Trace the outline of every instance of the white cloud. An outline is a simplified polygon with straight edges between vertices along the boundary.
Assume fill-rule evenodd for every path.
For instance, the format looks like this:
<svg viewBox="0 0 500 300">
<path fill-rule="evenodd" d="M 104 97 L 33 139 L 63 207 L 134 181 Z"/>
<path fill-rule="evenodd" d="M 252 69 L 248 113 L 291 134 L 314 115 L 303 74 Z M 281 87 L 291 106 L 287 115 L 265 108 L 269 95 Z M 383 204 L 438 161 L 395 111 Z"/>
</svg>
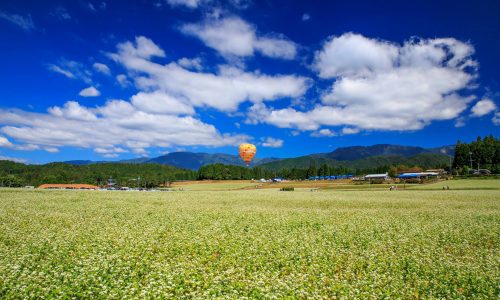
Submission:
<svg viewBox="0 0 500 300">
<path fill-rule="evenodd" d="M 91 72 L 85 68 L 82 64 L 72 60 L 60 59 L 57 64 L 48 64 L 47 66 L 48 70 L 61 74 L 71 79 L 79 79 L 83 81 L 88 84 L 92 83 L 91 76 Z"/>
<path fill-rule="evenodd" d="M 37 145 L 29 144 L 24 144 L 22 145 L 16 145 L 15 148 L 16 150 L 29 151 L 39 150 L 41 148 Z"/>
<path fill-rule="evenodd" d="M 109 158 L 113 158 L 118 157 L 120 153 L 124 153 L 128 152 L 128 151 L 120 147 L 114 147 L 106 148 L 98 147 L 94 149 L 94 151 L 104 157 Z"/>
<path fill-rule="evenodd" d="M 85 107 L 74 101 L 67 102 L 63 107 L 53 107 L 48 110 L 49 113 L 36 113 L 19 110 L 6 110 L 0 109 L 0 119 L 3 125 L 0 130 L 5 135 L 21 143 L 35 145 L 49 151 L 54 148 L 69 146 L 70 147 L 116 149 L 108 154 L 116 154 L 117 147 L 135 153 L 144 153 L 146 148 L 151 147 L 194 146 L 194 145 L 219 147 L 217 146 L 236 145 L 250 138 L 244 135 L 221 134 L 214 126 L 203 122 L 190 116 L 179 116 L 145 112 L 136 107 L 130 102 L 122 100 L 112 100 L 101 106 L 94 108 Z"/>
<path fill-rule="evenodd" d="M 119 85 L 124 88 L 132 84 L 131 83 L 129 80 L 128 80 L 126 75 L 124 74 L 120 74 L 116 76 L 116 79 Z"/>
<path fill-rule="evenodd" d="M 0 12 L 0 19 L 3 19 L 21 28 L 26 31 L 30 31 L 35 29 L 35 26 L 30 14 L 26 16 L 22 16 L 17 14 L 9 14 L 2 12 Z"/>
<path fill-rule="evenodd" d="M 279 148 L 283 146 L 284 142 L 282 139 L 278 139 L 270 137 L 268 137 L 264 139 L 261 145 L 264 147 Z"/>
<path fill-rule="evenodd" d="M 97 71 L 101 73 L 106 75 L 110 75 L 111 73 L 111 71 L 107 65 L 102 63 L 97 63 L 97 62 L 93 64 L 93 68 Z"/>
<path fill-rule="evenodd" d="M 329 129 L 320 129 L 322 130 L 312 132 L 311 135 L 313 137 L 332 137 L 338 135 L 333 131 L 332 131 Z"/>
<path fill-rule="evenodd" d="M 100 91 L 95 88 L 96 87 L 91 86 L 81 90 L 79 94 L 80 96 L 85 97 L 96 97 L 101 95 Z"/>
<path fill-rule="evenodd" d="M 0 136 L 0 147 L 10 148 L 14 146 L 8 139 L 2 136 Z"/>
<path fill-rule="evenodd" d="M 125 54 L 129 57 L 137 59 L 137 63 L 141 63 L 141 59 L 149 59 L 153 57 L 165 57 L 165 52 L 151 40 L 143 36 L 139 36 L 135 38 L 135 43 L 130 42 L 130 41 L 123 43 L 118 44 L 117 47 L 120 54 Z"/>
<path fill-rule="evenodd" d="M 493 124 L 497 126 L 500 126 L 500 112 L 496 112 L 493 118 L 492 119 Z"/>
<path fill-rule="evenodd" d="M 163 64 L 156 63 L 150 60 L 153 56 L 163 56 L 164 52 L 150 40 L 144 37 L 137 37 L 135 45 L 129 42 L 118 45 L 118 53 L 109 55 L 116 61 L 124 65 L 134 77 L 136 85 L 141 90 L 160 90 L 177 98 L 186 99 L 193 107 L 209 107 L 228 112 L 235 111 L 241 102 L 250 101 L 257 103 L 263 101 L 271 101 L 279 98 L 290 97 L 298 97 L 304 94 L 308 87 L 308 80 L 303 77 L 288 75 L 279 75 L 271 76 L 258 73 L 249 73 L 233 67 L 221 66 L 218 73 L 210 73 L 196 72 L 183 68 L 174 62 Z"/>
<path fill-rule="evenodd" d="M 474 97 L 470 96 L 462 96 L 458 93 L 471 87 L 476 76 L 476 63 L 471 57 L 474 50 L 471 45 L 452 39 L 410 40 L 401 46 L 384 41 L 369 39 L 365 37 L 349 33 L 329 40 L 321 51 L 317 51 L 314 66 L 320 77 L 334 79 L 330 90 L 324 93 L 321 98 L 322 103 L 317 105 L 308 111 L 300 111 L 292 108 L 274 109 L 262 104 L 255 104 L 249 109 L 247 123 L 266 123 L 285 128 L 296 128 L 302 130 L 316 130 L 321 126 L 344 126 L 368 130 L 395 130 L 400 131 L 421 129 L 433 121 L 454 119 L 465 110 Z"/>
<path fill-rule="evenodd" d="M 26 163 L 27 161 L 26 159 L 20 158 L 11 157 L 5 156 L 1 156 L 0 154 L 0 160 L 5 160 L 21 163 Z"/>
<path fill-rule="evenodd" d="M 59 151 L 59 149 L 55 147 L 45 147 L 44 150 L 50 153 L 58 153 Z"/>
<path fill-rule="evenodd" d="M 193 9 L 204 6 L 209 8 L 209 9 L 217 11 L 222 10 L 216 6 L 221 4 L 216 1 L 212 0 L 162 0 L 171 6 L 174 7 L 182 6 L 191 9 Z M 249 7 L 253 0 L 227 0 L 223 3 L 224 5 L 228 4 L 232 5 L 235 9 L 245 9 Z M 163 3 L 159 1 L 153 4 L 157 7 L 162 7 Z"/>
<path fill-rule="evenodd" d="M 196 58 L 190 59 L 186 58 L 182 58 L 177 61 L 177 64 L 184 68 L 189 69 L 195 70 L 199 71 L 203 69 L 202 62 L 200 58 Z"/>
<path fill-rule="evenodd" d="M 277 34 L 265 36 L 259 36 L 253 26 L 238 17 L 225 17 L 227 18 L 205 20 L 205 22 L 194 24 L 187 24 L 181 27 L 181 31 L 186 34 L 194 36 L 203 41 L 207 46 L 216 50 L 224 56 L 229 57 L 235 56 L 238 57 L 244 57 L 253 56 L 255 52 L 259 52 L 264 55 L 274 58 L 289 59 L 294 59 L 297 51 L 295 44 L 282 35 Z"/>
<path fill-rule="evenodd" d="M 471 110 L 472 112 L 471 116 L 476 117 L 480 117 L 488 114 L 496 110 L 497 108 L 496 104 L 490 99 L 484 99 L 479 101 L 473 106 Z"/>
<path fill-rule="evenodd" d="M 309 14 L 305 13 L 302 15 L 302 21 L 306 21 L 310 20 L 311 16 Z"/>
<path fill-rule="evenodd" d="M 75 77 L 75 75 L 70 71 L 62 69 L 61 67 L 53 64 L 49 64 L 48 67 L 48 69 L 54 72 L 59 73 L 69 78 L 74 79 Z"/>
<path fill-rule="evenodd" d="M 359 76 L 368 75 L 375 72 L 383 71 L 392 69 L 393 63 L 397 58 L 398 54 L 398 47 L 387 42 L 367 38 L 357 34 L 348 33 L 338 37 L 332 37 L 324 45 L 322 50 L 316 53 L 315 57 L 314 68 L 319 72 L 319 76 L 323 78 L 331 78 L 339 76 Z"/>
<path fill-rule="evenodd" d="M 92 121 L 97 120 L 96 115 L 89 109 L 85 107 L 80 106 L 78 102 L 73 101 L 69 101 L 65 103 L 63 108 L 56 106 L 49 108 L 48 111 L 51 115 L 67 119 L 85 121 Z"/>
<path fill-rule="evenodd" d="M 173 6 L 185 6 L 189 8 L 196 8 L 201 4 L 202 0 L 166 0 L 167 3 Z"/>
<path fill-rule="evenodd" d="M 341 129 L 342 134 L 347 135 L 352 134 L 356 134 L 360 132 L 361 131 L 357 128 L 344 127 L 343 129 L 342 127 L 342 131 Z"/>
<path fill-rule="evenodd" d="M 187 102 L 176 98 L 170 95 L 159 91 L 148 93 L 141 92 L 133 96 L 131 101 L 133 105 L 142 111 L 150 113 L 155 113 L 172 114 L 176 115 L 183 114 L 191 115 L 195 113 L 193 107 L 185 103 Z"/>
</svg>

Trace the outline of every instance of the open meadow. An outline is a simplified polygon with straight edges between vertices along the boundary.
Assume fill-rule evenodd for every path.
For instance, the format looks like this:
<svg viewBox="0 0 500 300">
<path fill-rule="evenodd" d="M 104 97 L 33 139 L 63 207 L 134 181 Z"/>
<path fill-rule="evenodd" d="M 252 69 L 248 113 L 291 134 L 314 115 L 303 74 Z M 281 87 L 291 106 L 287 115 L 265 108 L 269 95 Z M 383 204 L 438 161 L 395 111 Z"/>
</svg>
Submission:
<svg viewBox="0 0 500 300">
<path fill-rule="evenodd" d="M 276 189 L 205 191 L 188 190 L 168 192 L 59 191 L 0 189 L 0 299 L 25 298 L 109 298 L 113 299 L 142 298 L 329 298 L 469 298 L 498 299 L 500 293 L 500 181 L 458 180 L 406 190 L 390 191 L 383 189 L 320 190 L 316 192 L 300 189 L 293 192 L 281 192 Z M 441 190 L 443 185 L 450 185 L 450 190 Z"/>
</svg>

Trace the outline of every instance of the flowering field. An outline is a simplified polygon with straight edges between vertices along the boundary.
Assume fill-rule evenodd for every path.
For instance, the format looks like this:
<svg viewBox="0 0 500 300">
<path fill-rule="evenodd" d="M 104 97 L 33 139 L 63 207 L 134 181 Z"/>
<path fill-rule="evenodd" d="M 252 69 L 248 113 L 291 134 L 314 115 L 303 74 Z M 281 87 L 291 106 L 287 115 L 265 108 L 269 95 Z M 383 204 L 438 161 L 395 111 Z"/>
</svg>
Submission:
<svg viewBox="0 0 500 300">
<path fill-rule="evenodd" d="M 497 299 L 500 295 L 500 195 L 499 190 L 399 191 L 310 191 L 280 192 L 276 190 L 153 192 L 127 192 L 8 190 L 0 190 L 0 298 L 115 298 L 286 298 L 474 298 Z"/>
</svg>

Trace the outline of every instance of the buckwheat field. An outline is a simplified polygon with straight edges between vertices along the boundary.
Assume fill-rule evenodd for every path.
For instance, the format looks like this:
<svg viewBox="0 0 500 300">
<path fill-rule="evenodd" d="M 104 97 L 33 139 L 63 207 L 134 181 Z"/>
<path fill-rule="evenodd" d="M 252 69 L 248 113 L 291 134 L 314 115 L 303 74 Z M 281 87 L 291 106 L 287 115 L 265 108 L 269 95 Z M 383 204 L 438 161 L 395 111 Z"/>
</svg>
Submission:
<svg viewBox="0 0 500 300">
<path fill-rule="evenodd" d="M 317 298 L 464 298 L 498 299 L 500 291 L 500 192 L 492 183 L 491 188 L 479 190 L 347 190 L 343 191 L 333 190 L 281 192 L 275 189 L 230 191 L 126 192 L 76 191 L 0 190 L 0 299 L 45 298 L 133 299 L 138 298 Z"/>
</svg>

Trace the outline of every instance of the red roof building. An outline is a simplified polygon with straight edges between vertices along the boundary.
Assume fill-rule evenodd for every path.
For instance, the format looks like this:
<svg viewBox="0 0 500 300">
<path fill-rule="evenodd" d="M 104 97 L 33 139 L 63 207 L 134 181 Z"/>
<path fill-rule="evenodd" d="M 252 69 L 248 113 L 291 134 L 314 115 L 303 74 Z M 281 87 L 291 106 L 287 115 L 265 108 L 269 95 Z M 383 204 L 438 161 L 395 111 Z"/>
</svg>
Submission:
<svg viewBox="0 0 500 300">
<path fill-rule="evenodd" d="M 93 185 L 85 184 L 43 184 L 38 187 L 38 188 L 45 189 L 89 189 L 95 190 L 100 188 L 98 187 Z"/>
</svg>

